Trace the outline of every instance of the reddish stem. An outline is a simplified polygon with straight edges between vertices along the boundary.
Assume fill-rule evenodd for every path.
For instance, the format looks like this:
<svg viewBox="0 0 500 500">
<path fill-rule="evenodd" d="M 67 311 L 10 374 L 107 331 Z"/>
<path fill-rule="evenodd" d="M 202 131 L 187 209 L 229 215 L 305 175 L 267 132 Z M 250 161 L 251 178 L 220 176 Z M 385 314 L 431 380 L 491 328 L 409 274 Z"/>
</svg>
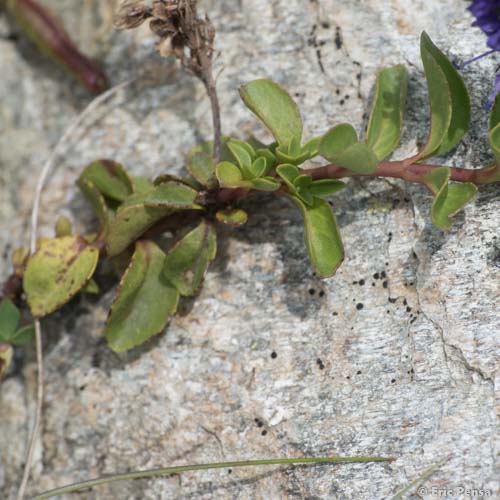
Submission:
<svg viewBox="0 0 500 500">
<path fill-rule="evenodd" d="M 315 180 L 329 178 L 334 179 L 357 176 L 384 177 L 398 178 L 413 183 L 425 184 L 424 176 L 433 170 L 441 167 L 441 165 L 423 164 L 414 164 L 407 166 L 404 161 L 381 161 L 375 171 L 370 173 L 356 173 L 342 167 L 332 164 L 312 169 L 307 169 L 307 174 L 311 175 Z M 495 172 L 498 167 L 483 169 L 465 169 L 454 167 L 449 167 L 451 173 L 450 180 L 460 182 L 470 182 L 476 184 L 485 184 L 490 182 Z"/>
</svg>

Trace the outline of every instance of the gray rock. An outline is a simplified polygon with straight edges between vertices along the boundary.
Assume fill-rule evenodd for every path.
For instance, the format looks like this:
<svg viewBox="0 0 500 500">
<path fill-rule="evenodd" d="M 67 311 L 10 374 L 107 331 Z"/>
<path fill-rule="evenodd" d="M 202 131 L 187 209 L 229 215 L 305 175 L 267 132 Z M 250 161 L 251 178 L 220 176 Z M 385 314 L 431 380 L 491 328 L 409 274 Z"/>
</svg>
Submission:
<svg viewBox="0 0 500 500">
<path fill-rule="evenodd" d="M 499 289 L 498 186 L 484 187 L 446 235 L 430 226 L 430 196 L 421 188 L 387 180 L 351 180 L 347 189 L 333 199 L 348 255 L 336 277 L 322 281 L 314 277 L 306 257 L 299 213 L 283 199 L 248 202 L 254 212 L 247 227 L 222 234 L 219 255 L 198 298 L 186 303 L 163 335 L 127 356 L 117 357 L 103 344 L 101 332 L 116 281 L 104 276 L 105 292 L 99 300 L 80 297 L 44 323 L 46 385 L 43 430 L 35 458 L 30 493 L 112 472 L 180 464 L 258 458 L 370 454 L 396 457 L 392 464 L 381 464 L 225 470 L 108 485 L 79 495 L 87 499 L 232 498 L 382 499 L 388 497 L 446 455 L 451 457 L 425 484 L 430 490 L 420 498 L 433 499 L 431 488 L 483 488 L 498 498 L 497 450 Z M 267 134 L 239 101 L 237 86 L 256 77 L 271 77 L 287 87 L 300 103 L 309 138 L 338 122 L 349 121 L 362 131 L 377 68 L 394 63 L 408 63 L 411 75 L 405 134 L 396 159 L 412 153 L 428 132 L 426 93 L 418 50 L 418 35 L 423 28 L 452 56 L 464 60 L 484 50 L 484 36 L 472 27 L 463 2 L 445 1 L 251 0 L 212 0 L 205 3 L 218 30 L 218 81 L 225 131 L 242 137 L 252 132 L 263 138 Z M 69 215 L 81 231 L 92 226 L 92 216 L 73 183 L 84 164 L 103 155 L 123 162 L 135 174 L 179 173 L 186 149 L 211 135 L 209 106 L 200 83 L 156 57 L 146 30 L 116 33 L 112 27 L 112 1 L 76 2 L 50 0 L 82 47 L 103 60 L 114 84 L 139 74 L 144 64 L 166 74 L 166 85 L 126 90 L 101 109 L 71 141 L 71 147 L 51 177 L 43 198 L 40 232 L 49 236 L 58 214 Z M 4 38 L 0 39 L 0 248 L 4 249 L 0 278 L 8 276 L 8 251 L 27 241 L 27 226 L 37 175 L 49 150 L 91 98 L 70 80 L 38 58 L 33 51 Z M 7 499 L 13 496 L 21 475 L 28 429 L 34 409 L 35 375 L 34 354 L 30 348 L 0 390 L 0 488 Z M 470 131 L 455 152 L 442 159 L 443 164 L 465 166 L 486 164 L 490 157 L 486 136 L 487 118 L 482 108 L 495 70 L 494 58 L 472 65 L 463 73 L 472 96 L 474 120 Z M 9 27 L 2 21 L 0 32 L 7 35 Z"/>
</svg>

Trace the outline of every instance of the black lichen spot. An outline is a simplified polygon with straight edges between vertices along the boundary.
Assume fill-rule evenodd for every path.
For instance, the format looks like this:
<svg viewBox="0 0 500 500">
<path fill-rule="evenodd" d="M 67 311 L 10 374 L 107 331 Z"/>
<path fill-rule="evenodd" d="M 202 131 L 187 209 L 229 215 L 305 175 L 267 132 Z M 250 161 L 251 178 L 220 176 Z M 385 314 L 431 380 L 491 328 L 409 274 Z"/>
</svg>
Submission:
<svg viewBox="0 0 500 500">
<path fill-rule="evenodd" d="M 363 373 L 361 372 L 363 371 L 359 370 L 357 371 L 357 375 L 359 375 Z"/>
<path fill-rule="evenodd" d="M 344 99 L 341 99 L 339 102 L 340 105 L 344 105 Z"/>
<path fill-rule="evenodd" d="M 389 297 L 388 301 L 391 303 L 395 303 L 397 300 L 397 298 L 393 298 Z"/>
<path fill-rule="evenodd" d="M 359 279 L 359 284 L 360 286 L 364 286 L 365 282 L 364 278 L 363 280 L 362 278 L 360 281 Z"/>
<path fill-rule="evenodd" d="M 335 93 L 336 91 L 336 95 L 339 95 L 340 94 L 340 90 L 338 89 L 336 89 Z"/>
<path fill-rule="evenodd" d="M 406 310 L 408 313 L 412 311 L 412 309 L 409 305 L 408 307 L 407 305 Z"/>
<path fill-rule="evenodd" d="M 323 370 L 325 367 L 321 359 L 319 358 L 317 358 L 316 362 L 320 370 Z"/>
<path fill-rule="evenodd" d="M 374 279 L 378 280 L 380 278 L 380 274 L 378 272 L 374 274 L 373 277 Z"/>
<path fill-rule="evenodd" d="M 363 303 L 359 303 L 356 305 L 356 309 L 359 310 L 363 309 L 364 305 Z"/>
<path fill-rule="evenodd" d="M 228 469 L 228 474 L 231 474 L 232 473 L 232 469 Z"/>
<path fill-rule="evenodd" d="M 266 436 L 267 434 L 267 430 L 263 430 L 261 433 L 262 436 Z"/>
<path fill-rule="evenodd" d="M 392 379 L 391 382 L 391 383 L 395 383 L 396 381 L 396 379 Z"/>
<path fill-rule="evenodd" d="M 406 297 L 403 301 L 403 305 L 407 306 L 408 302 L 407 304 L 407 300 Z"/>
<path fill-rule="evenodd" d="M 325 292 L 322 290 L 321 290 L 318 295 L 319 295 L 320 299 L 321 298 L 325 296 Z"/>
<path fill-rule="evenodd" d="M 315 295 L 316 291 L 314 288 L 310 288 L 308 291 L 308 292 L 311 296 Z"/>
<path fill-rule="evenodd" d="M 274 359 L 278 358 L 277 357 L 277 354 L 274 350 L 271 354 L 271 358 Z"/>
<path fill-rule="evenodd" d="M 327 21 L 322 21 L 321 26 L 323 27 L 321 28 L 328 29 L 330 27 L 330 23 Z"/>
<path fill-rule="evenodd" d="M 264 423 L 258 418 L 256 418 L 254 419 L 257 426 L 258 427 L 260 428 L 264 426 Z"/>
<path fill-rule="evenodd" d="M 387 280 L 383 282 L 383 288 L 387 289 L 388 287 L 388 282 Z"/>
<path fill-rule="evenodd" d="M 338 316 L 338 313 L 337 312 L 333 312 L 332 315 L 334 316 Z"/>
<path fill-rule="evenodd" d="M 387 278 L 386 277 L 386 272 L 384 271 L 382 271 L 380 275 L 381 279 Z"/>
<path fill-rule="evenodd" d="M 335 45 L 337 50 L 340 50 L 342 47 L 343 43 L 340 27 L 337 27 L 336 29 L 334 41 Z"/>
</svg>

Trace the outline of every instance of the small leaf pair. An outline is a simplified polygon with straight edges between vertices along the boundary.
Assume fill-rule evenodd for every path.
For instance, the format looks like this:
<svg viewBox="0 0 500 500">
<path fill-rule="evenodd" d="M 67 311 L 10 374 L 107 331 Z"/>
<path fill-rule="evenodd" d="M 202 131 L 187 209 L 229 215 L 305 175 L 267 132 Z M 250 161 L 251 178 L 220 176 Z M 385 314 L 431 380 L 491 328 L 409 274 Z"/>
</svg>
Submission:
<svg viewBox="0 0 500 500">
<path fill-rule="evenodd" d="M 117 352 L 122 352 L 138 345 L 162 331 L 167 324 L 169 319 L 176 311 L 180 295 L 185 296 L 194 295 L 200 287 L 209 264 L 215 257 L 217 245 L 215 231 L 210 224 L 203 222 L 193 230 L 189 232 L 166 254 L 152 241 L 138 241 L 131 261 L 121 281 L 117 297 L 114 302 L 105 329 L 104 334 L 111 348 Z"/>
<path fill-rule="evenodd" d="M 284 89 L 272 80 L 260 79 L 251 82 L 240 89 L 240 94 L 245 104 L 266 126 L 271 132 L 277 141 L 276 154 L 280 162 L 298 165 L 303 163 L 318 154 L 319 138 L 312 139 L 302 146 L 301 144 L 303 131 L 302 117 L 296 103 Z"/>
<path fill-rule="evenodd" d="M 217 165 L 216 171 L 219 182 L 222 187 L 253 189 L 263 191 L 274 191 L 279 189 L 280 183 L 274 178 L 266 175 L 275 163 L 275 156 L 269 149 L 260 149 L 256 151 L 249 143 L 233 139 L 227 142 L 227 146 L 231 152 L 237 164 L 229 161 L 223 161 Z"/>
<path fill-rule="evenodd" d="M 314 204 L 314 197 L 326 197 L 341 190 L 346 186 L 342 181 L 330 179 L 313 180 L 311 176 L 306 174 L 307 170 L 301 172 L 297 166 L 290 164 L 283 164 L 277 167 L 277 173 L 283 180 L 287 186 L 290 193 L 295 196 L 301 199 L 306 205 L 311 206 Z"/>
<path fill-rule="evenodd" d="M 297 166 L 289 164 L 284 164 L 277 167 L 277 173 L 284 181 L 290 193 L 289 197 L 299 208 L 304 218 L 306 245 L 310 259 L 317 274 L 321 277 L 331 277 L 344 259 L 344 251 L 341 238 L 334 215 L 328 203 L 320 198 L 337 192 L 346 186 L 343 182 L 331 179 L 325 179 L 314 181 L 310 175 L 300 173 Z"/>
<path fill-rule="evenodd" d="M 31 325 L 19 328 L 20 318 L 20 313 L 17 307 L 8 299 L 4 298 L 0 303 L 0 344 L 6 343 L 15 346 L 23 346 L 29 343 L 33 338 L 35 334 L 34 327 Z"/>
</svg>

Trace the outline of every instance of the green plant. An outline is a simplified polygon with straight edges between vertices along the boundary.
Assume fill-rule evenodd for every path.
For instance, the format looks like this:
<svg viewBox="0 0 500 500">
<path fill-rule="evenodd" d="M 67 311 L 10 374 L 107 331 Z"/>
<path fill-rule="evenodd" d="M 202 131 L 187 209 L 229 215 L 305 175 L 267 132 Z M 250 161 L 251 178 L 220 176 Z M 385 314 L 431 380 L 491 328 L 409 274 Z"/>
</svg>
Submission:
<svg viewBox="0 0 500 500">
<path fill-rule="evenodd" d="M 264 124 L 275 138 L 275 143 L 267 144 L 216 135 L 214 142 L 201 144 L 188 154 L 186 177 L 179 178 L 166 174 L 151 181 L 130 175 L 122 165 L 110 160 L 97 160 L 84 169 L 77 183 L 91 205 L 100 224 L 96 234 L 73 235 L 68 223 L 58 222 L 57 238 L 39 241 L 37 252 L 29 257 L 22 271 L 24 291 L 33 316 L 40 318 L 52 313 L 80 292 L 98 292 L 92 277 L 100 258 L 109 258 L 119 268 L 126 267 L 104 331 L 110 347 L 118 352 L 133 348 L 162 331 L 177 308 L 180 297 L 196 295 L 217 249 L 217 225 L 241 226 L 248 220 L 248 214 L 239 206 L 245 198 L 265 192 L 287 197 L 300 209 L 304 220 L 306 245 L 313 268 L 320 277 L 331 277 L 344 259 L 344 249 L 334 214 L 325 198 L 345 188 L 341 178 L 356 176 L 398 178 L 425 186 L 434 196 L 431 212 L 431 220 L 439 229 L 449 230 L 452 218 L 475 195 L 478 185 L 500 181 L 500 99 L 496 101 L 491 113 L 489 138 L 496 162 L 484 168 L 469 170 L 423 163 L 433 156 L 443 154 L 455 147 L 467 130 L 470 121 L 469 98 L 461 77 L 447 58 L 423 32 L 420 47 L 429 91 L 431 124 L 427 141 L 415 156 L 399 161 L 385 161 L 399 143 L 407 88 L 407 71 L 401 64 L 379 72 L 366 136 L 361 140 L 352 125 L 345 123 L 335 125 L 322 136 L 303 141 L 302 119 L 296 104 L 285 90 L 276 83 L 265 79 L 253 81 L 239 89 L 244 103 Z M 176 231 L 177 243 L 166 249 L 158 238 L 167 230 Z M 305 162 L 319 156 L 332 163 L 318 168 L 302 168 Z M 220 143 L 216 154 L 213 143 Z M 198 68 L 191 60 L 190 67 Z"/>
</svg>

